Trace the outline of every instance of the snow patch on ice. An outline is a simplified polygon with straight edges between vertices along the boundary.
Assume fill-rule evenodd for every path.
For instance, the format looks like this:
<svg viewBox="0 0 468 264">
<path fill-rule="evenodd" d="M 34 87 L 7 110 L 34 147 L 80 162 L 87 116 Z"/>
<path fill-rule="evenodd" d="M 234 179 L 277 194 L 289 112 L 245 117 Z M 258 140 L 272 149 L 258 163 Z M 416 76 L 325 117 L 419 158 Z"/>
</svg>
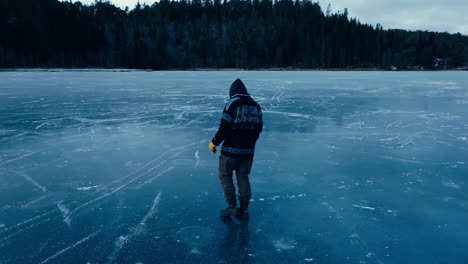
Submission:
<svg viewBox="0 0 468 264">
<path fill-rule="evenodd" d="M 89 148 L 79 148 L 75 149 L 71 152 L 76 153 L 84 153 L 93 151 Z"/>
<path fill-rule="evenodd" d="M 190 254 L 200 255 L 201 253 L 202 252 L 198 249 L 197 248 L 193 248 L 190 252 Z"/>
<path fill-rule="evenodd" d="M 195 167 L 198 167 L 200 163 L 199 152 L 200 151 L 196 151 L 194 155 L 196 162 Z"/>
<path fill-rule="evenodd" d="M 187 247 L 191 248 L 190 254 L 191 252 L 193 255 L 193 250 L 195 249 L 199 251 L 199 249 L 208 245 L 212 242 L 215 237 L 215 233 L 213 229 L 209 227 L 199 226 L 187 226 L 177 231 L 176 235 L 177 241 L 183 242 Z"/>
<path fill-rule="evenodd" d="M 445 187 L 449 188 L 460 189 L 461 187 L 460 185 L 450 180 L 446 181 L 448 180 L 444 180 L 443 182 L 442 180 L 442 185 Z"/>
<path fill-rule="evenodd" d="M 279 239 L 281 240 L 277 240 L 273 243 L 275 248 L 279 251 L 284 250 L 288 250 L 292 249 L 296 247 L 297 243 L 295 240 L 291 240 Z"/>
<path fill-rule="evenodd" d="M 449 86 L 456 86 L 457 84 L 457 83 L 449 81 L 426 81 L 421 83 L 434 86 L 443 87 L 447 88 Z"/>
<path fill-rule="evenodd" d="M 96 188 L 99 186 L 97 185 L 93 186 L 89 186 L 81 187 L 77 187 L 76 190 L 82 191 L 86 191 L 90 190 L 94 188 Z"/>
<path fill-rule="evenodd" d="M 275 201 L 279 199 L 295 199 L 305 197 L 308 195 L 306 194 L 296 194 L 298 195 L 293 194 L 291 195 L 286 195 L 280 196 L 276 195 L 272 197 L 268 198 L 259 198 L 259 201 L 263 201 L 268 200 Z"/>
</svg>

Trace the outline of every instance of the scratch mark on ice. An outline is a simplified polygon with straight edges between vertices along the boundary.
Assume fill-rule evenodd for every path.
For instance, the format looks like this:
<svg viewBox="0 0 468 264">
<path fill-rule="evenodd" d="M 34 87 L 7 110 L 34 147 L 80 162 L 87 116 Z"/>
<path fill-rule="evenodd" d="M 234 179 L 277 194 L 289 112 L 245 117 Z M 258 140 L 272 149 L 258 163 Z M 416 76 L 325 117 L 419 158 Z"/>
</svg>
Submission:
<svg viewBox="0 0 468 264">
<path fill-rule="evenodd" d="M 159 173 L 153 177 L 146 181 L 136 187 L 138 189 L 149 183 L 151 183 L 153 181 L 157 178 L 169 172 L 175 168 L 176 167 L 170 167 L 164 171 Z"/>
<path fill-rule="evenodd" d="M 40 125 L 39 125 L 35 128 L 36 130 L 39 129 L 45 125 L 49 124 L 46 122 L 45 122 L 43 123 Z"/>
<path fill-rule="evenodd" d="M 24 173 L 15 171 L 5 170 L 6 171 L 17 175 L 23 177 L 26 181 L 30 182 L 33 186 L 37 187 L 40 191 L 44 193 L 47 192 L 47 191 L 45 187 L 41 185 L 36 181 Z"/>
<path fill-rule="evenodd" d="M 28 157 L 34 154 L 35 154 L 35 152 L 31 152 L 31 153 L 26 154 L 17 158 L 11 159 L 0 163 L 0 165 L 4 165 L 15 161 L 20 160 L 24 158 Z"/>
<path fill-rule="evenodd" d="M 150 161 L 143 166 L 130 173 L 125 176 L 115 180 L 112 183 L 99 188 L 96 190 L 98 191 L 102 190 L 113 184 L 121 181 L 134 175 L 139 173 L 160 159 L 169 154 L 177 150 L 183 149 L 184 151 L 176 153 L 179 154 L 187 150 L 188 147 L 202 143 L 206 141 L 206 139 L 205 139 L 186 145 L 177 147 L 167 151 Z M 158 165 L 155 166 L 159 166 L 159 163 Z"/>
<path fill-rule="evenodd" d="M 10 227 L 6 228 L 2 230 L 0 230 L 0 234 L 1 233 L 7 232 L 15 228 L 20 227 L 24 225 L 34 221 L 45 216 L 47 216 L 57 211 L 56 210 L 55 208 L 54 210 L 52 210 L 45 212 L 44 213 L 26 220 L 25 220 Z"/>
<path fill-rule="evenodd" d="M 24 204 L 20 207 L 22 208 L 26 208 L 30 206 L 43 200 L 48 197 L 48 195 L 44 195 L 40 197 Z"/>
<path fill-rule="evenodd" d="M 366 206 L 358 205 L 354 205 L 354 204 L 351 206 L 358 208 L 369 210 L 374 211 L 375 209 L 376 208 Z"/>
<path fill-rule="evenodd" d="M 47 222 L 51 220 L 51 218 L 47 218 L 43 220 L 32 224 L 17 231 L 3 238 L 2 239 L 0 242 L 0 248 L 1 248 L 7 244 L 8 244 L 10 239 L 21 233 L 31 229 L 42 224 Z"/>
<path fill-rule="evenodd" d="M 67 217 L 67 215 L 68 215 L 70 211 L 63 203 L 63 201 L 61 201 L 57 203 L 57 206 L 61 213 L 62 213 L 64 220 L 65 223 L 70 227 L 71 225 L 70 221 L 66 221 Z"/>
<path fill-rule="evenodd" d="M 121 249 L 135 237 L 142 233 L 146 224 L 147 220 L 153 217 L 157 210 L 157 206 L 159 205 L 161 198 L 161 191 L 155 198 L 152 205 L 150 209 L 141 221 L 135 226 L 130 229 L 130 232 L 125 235 L 122 235 L 118 237 L 114 243 L 115 247 L 113 252 L 112 253 L 108 258 L 109 259 L 108 263 L 114 263 Z"/>
<path fill-rule="evenodd" d="M 45 261 L 40 262 L 40 264 L 44 264 L 56 258 L 70 250 L 71 250 L 83 243 L 89 240 L 94 237 L 99 233 L 102 231 L 100 230 L 99 230 L 78 241 L 71 245 L 59 251 L 53 255 L 44 260 Z"/>
<path fill-rule="evenodd" d="M 79 210 L 89 205 L 105 198 L 121 190 L 149 173 L 167 162 L 173 158 L 188 150 L 187 149 L 176 153 L 167 159 L 161 162 L 155 166 L 149 169 L 143 173 L 137 176 L 130 180 L 126 183 L 118 187 L 112 191 L 96 198 L 85 203 L 77 207 L 70 212 L 67 216 L 64 221 L 72 223 L 71 222 L 71 216 Z M 153 177 L 151 181 L 160 176 L 156 175 L 157 176 Z M 144 183 L 142 186 L 147 183 Z"/>
</svg>

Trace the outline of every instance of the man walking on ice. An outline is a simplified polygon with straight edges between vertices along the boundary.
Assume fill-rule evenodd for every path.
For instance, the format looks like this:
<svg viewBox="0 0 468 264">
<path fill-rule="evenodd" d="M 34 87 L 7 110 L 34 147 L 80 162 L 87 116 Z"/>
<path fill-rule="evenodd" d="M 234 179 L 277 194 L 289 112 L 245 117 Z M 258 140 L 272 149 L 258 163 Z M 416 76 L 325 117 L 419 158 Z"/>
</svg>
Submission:
<svg viewBox="0 0 468 264">
<path fill-rule="evenodd" d="M 221 217 L 227 217 L 234 216 L 240 218 L 244 218 L 248 216 L 248 208 L 251 197 L 251 189 L 249 177 L 253 161 L 255 145 L 263 128 L 262 112 L 260 106 L 250 97 L 244 84 L 240 79 L 236 79 L 232 84 L 229 91 L 230 100 L 227 103 L 224 108 L 220 126 L 215 136 L 209 144 L 209 150 L 216 154 L 216 148 L 224 141 L 219 159 L 219 176 L 221 184 L 228 207 L 221 211 Z M 237 208 L 236 191 L 233 180 L 233 172 L 235 172 L 237 181 L 238 189 L 239 208 Z"/>
</svg>

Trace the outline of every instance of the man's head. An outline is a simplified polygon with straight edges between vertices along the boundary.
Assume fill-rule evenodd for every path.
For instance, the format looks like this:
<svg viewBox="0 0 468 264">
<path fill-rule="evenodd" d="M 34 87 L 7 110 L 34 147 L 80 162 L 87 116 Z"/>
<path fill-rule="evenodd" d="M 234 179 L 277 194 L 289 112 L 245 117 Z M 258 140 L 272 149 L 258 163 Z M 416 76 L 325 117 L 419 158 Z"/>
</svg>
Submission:
<svg viewBox="0 0 468 264">
<path fill-rule="evenodd" d="M 248 95 L 247 89 L 246 88 L 242 81 L 240 79 L 236 79 L 231 85 L 229 93 L 230 98 L 231 98 L 236 95 Z"/>
</svg>

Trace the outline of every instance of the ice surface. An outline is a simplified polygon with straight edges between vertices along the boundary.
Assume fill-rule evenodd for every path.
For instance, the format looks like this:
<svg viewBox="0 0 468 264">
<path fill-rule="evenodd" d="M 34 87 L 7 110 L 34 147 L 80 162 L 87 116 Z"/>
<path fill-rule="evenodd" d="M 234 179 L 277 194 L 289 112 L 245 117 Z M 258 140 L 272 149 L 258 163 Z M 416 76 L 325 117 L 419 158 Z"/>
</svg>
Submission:
<svg viewBox="0 0 468 264">
<path fill-rule="evenodd" d="M 468 156 L 468 75 L 462 72 L 74 72 L 0 72 L 0 263 L 426 263 L 466 263 L 468 259 L 468 194 L 466 187 Z M 249 221 L 220 221 L 217 213 L 225 206 L 217 175 L 217 157 L 208 151 L 207 145 L 217 129 L 230 84 L 236 78 L 242 78 L 253 97 L 263 106 L 265 127 L 258 144 L 251 180 L 253 192 Z"/>
</svg>

